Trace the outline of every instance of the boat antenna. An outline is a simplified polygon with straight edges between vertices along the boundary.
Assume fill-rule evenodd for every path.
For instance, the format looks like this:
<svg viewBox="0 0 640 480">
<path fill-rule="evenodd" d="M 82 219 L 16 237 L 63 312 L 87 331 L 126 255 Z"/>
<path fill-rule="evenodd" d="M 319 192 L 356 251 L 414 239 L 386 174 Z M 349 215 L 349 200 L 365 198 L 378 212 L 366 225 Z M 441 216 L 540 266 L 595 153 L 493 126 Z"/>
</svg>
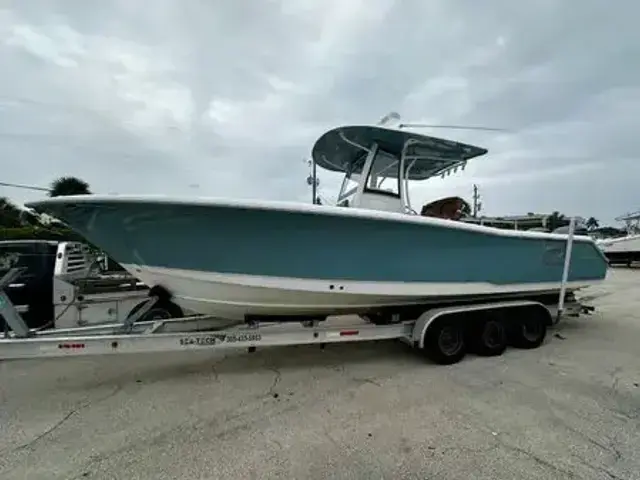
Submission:
<svg viewBox="0 0 640 480">
<path fill-rule="evenodd" d="M 506 132 L 510 130 L 502 128 L 478 126 L 447 125 L 426 124 L 415 123 L 399 123 L 401 119 L 400 114 L 394 111 L 391 111 L 380 119 L 377 123 L 378 126 L 383 126 L 392 123 L 397 123 L 396 128 L 400 129 L 405 128 L 431 128 L 454 129 L 474 130 L 495 131 L 501 131 Z"/>
<path fill-rule="evenodd" d="M 511 130 L 502 128 L 493 127 L 473 126 L 449 125 L 422 124 L 412 124 L 402 123 L 397 126 L 401 129 L 404 128 L 433 128 L 454 129 L 475 130 L 494 131 L 498 131 L 507 132 Z"/>
</svg>

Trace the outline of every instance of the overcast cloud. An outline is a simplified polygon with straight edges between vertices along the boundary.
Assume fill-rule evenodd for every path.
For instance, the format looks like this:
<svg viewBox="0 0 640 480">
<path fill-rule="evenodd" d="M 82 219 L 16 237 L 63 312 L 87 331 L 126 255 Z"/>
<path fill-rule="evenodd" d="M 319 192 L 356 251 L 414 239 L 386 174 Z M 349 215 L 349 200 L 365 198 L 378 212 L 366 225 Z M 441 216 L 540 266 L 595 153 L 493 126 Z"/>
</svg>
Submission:
<svg viewBox="0 0 640 480">
<path fill-rule="evenodd" d="M 505 127 L 510 133 L 425 129 L 425 133 L 476 143 L 489 149 L 489 155 L 471 161 L 464 173 L 414 184 L 411 196 L 415 205 L 452 193 L 470 198 L 473 182 L 480 185 L 486 215 L 562 211 L 568 214 L 593 215 L 607 223 L 626 211 L 640 209 L 640 29 L 640 3 L 624 0 L 612 4 L 601 0 L 538 0 L 530 2 L 507 0 L 207 0 L 99 1 L 1 2 L 0 13 L 0 143 L 1 181 L 47 186 L 54 177 L 70 174 L 87 180 L 95 192 L 141 193 L 256 198 L 310 201 L 305 159 L 315 141 L 325 130 L 342 123 L 373 123 L 392 109 L 401 113 L 404 121 Z M 38 198 L 41 193 L 0 187 L 0 193 L 20 202 Z M 340 177 L 321 172 L 321 194 L 332 198 Z"/>
</svg>

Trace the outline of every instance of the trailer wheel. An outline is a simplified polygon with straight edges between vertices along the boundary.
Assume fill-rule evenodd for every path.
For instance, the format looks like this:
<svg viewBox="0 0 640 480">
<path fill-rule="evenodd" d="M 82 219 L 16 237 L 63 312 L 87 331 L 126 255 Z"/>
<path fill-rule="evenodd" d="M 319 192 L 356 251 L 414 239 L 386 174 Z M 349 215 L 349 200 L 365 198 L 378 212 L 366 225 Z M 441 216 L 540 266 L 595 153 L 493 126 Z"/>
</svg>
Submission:
<svg viewBox="0 0 640 480">
<path fill-rule="evenodd" d="M 544 341 L 547 331 L 548 319 L 543 315 L 536 311 L 532 311 L 524 313 L 526 314 L 515 324 L 510 332 L 510 342 L 514 347 L 524 349 L 533 349 L 539 347 Z"/>
<path fill-rule="evenodd" d="M 137 321 L 140 322 L 144 321 L 163 320 L 174 318 L 179 318 L 183 316 L 182 310 L 179 306 L 172 302 L 167 300 L 158 300 L 144 316 Z M 129 317 L 136 313 L 146 302 L 142 302 L 135 306 L 128 315 Z"/>
<path fill-rule="evenodd" d="M 481 322 L 472 334 L 470 339 L 472 344 L 474 353 L 478 355 L 487 357 L 492 356 L 498 356 L 504 353 L 509 343 L 505 324 L 500 319 L 488 318 Z"/>
<path fill-rule="evenodd" d="M 458 362 L 462 360 L 466 354 L 467 348 L 465 338 L 464 324 L 453 316 L 449 318 L 443 318 L 429 326 L 425 334 L 423 352 L 429 359 L 438 364 L 443 365 L 450 365 Z"/>
</svg>

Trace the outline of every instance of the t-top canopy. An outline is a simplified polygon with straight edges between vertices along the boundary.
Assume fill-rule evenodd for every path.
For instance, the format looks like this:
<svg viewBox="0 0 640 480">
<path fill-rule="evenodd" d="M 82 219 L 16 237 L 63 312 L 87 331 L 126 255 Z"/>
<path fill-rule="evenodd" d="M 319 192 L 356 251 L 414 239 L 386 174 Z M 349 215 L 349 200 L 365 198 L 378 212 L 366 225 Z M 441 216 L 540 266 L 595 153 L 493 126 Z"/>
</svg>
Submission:
<svg viewBox="0 0 640 480">
<path fill-rule="evenodd" d="M 409 131 L 373 126 L 341 126 L 328 131 L 317 140 L 312 150 L 312 156 L 318 166 L 331 171 L 342 172 L 361 173 L 368 150 L 376 143 L 380 149 L 400 158 L 406 142 L 411 140 L 405 154 L 415 161 L 409 173 L 409 180 L 423 180 L 434 176 L 460 162 L 486 154 L 487 149 L 440 138 L 423 135 Z"/>
<path fill-rule="evenodd" d="M 640 211 L 630 213 L 620 216 L 615 219 L 617 221 L 640 221 Z"/>
</svg>

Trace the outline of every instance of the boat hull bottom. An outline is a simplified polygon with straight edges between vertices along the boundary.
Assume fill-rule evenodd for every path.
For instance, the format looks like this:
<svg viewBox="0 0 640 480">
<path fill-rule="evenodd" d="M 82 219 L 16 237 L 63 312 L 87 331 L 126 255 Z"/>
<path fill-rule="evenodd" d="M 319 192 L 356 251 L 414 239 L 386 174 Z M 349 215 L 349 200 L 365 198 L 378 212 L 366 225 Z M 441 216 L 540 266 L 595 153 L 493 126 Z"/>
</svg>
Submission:
<svg viewBox="0 0 640 480">
<path fill-rule="evenodd" d="M 382 310 L 433 304 L 447 304 L 521 298 L 543 297 L 559 291 L 560 282 L 499 285 L 484 283 L 413 283 L 351 282 L 265 277 L 195 271 L 133 265 L 122 266 L 149 286 L 160 285 L 171 294 L 175 302 L 184 309 L 207 315 L 236 320 L 244 320 L 248 317 L 257 316 L 325 317 L 334 315 L 363 314 Z M 599 283 L 599 280 L 567 283 L 569 291 Z"/>
</svg>

